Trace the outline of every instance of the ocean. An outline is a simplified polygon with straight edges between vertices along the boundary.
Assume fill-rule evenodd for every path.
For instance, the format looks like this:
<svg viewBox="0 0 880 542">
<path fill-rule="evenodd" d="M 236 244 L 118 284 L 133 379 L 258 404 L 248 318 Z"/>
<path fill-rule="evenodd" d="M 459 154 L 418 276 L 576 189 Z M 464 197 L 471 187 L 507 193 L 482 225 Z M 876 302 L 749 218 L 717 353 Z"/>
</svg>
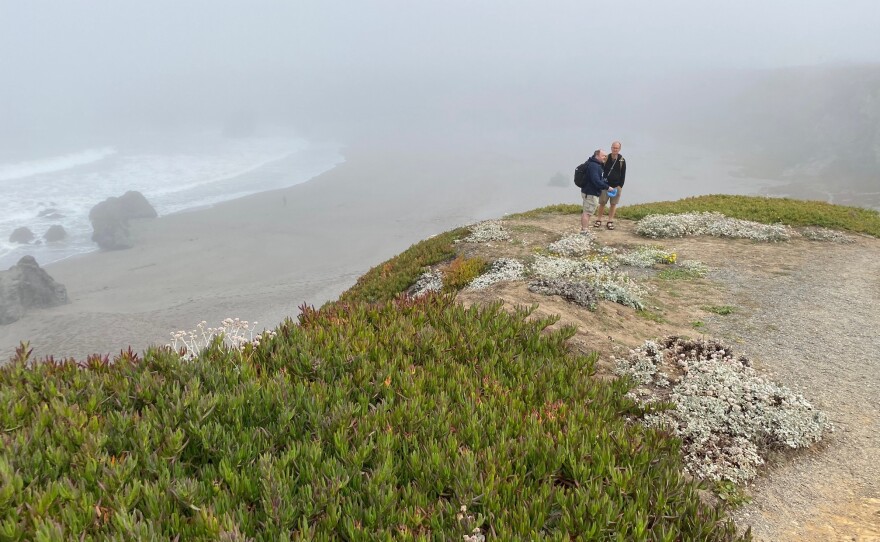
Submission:
<svg viewBox="0 0 880 542">
<path fill-rule="evenodd" d="M 340 146 L 332 143 L 314 143 L 299 137 L 284 135 L 230 138 L 219 134 L 203 133 L 147 144 L 141 143 L 74 150 L 64 154 L 0 163 L 0 271 L 14 265 L 23 255 L 33 255 L 41 266 L 98 249 L 91 239 L 92 228 L 87 215 L 93 206 L 111 196 L 120 196 L 128 190 L 141 191 L 160 216 L 203 207 L 263 191 L 281 188 L 305 182 L 343 162 Z M 36 239 L 31 244 L 23 245 L 9 242 L 10 235 L 18 227 L 29 227 Z M 49 227 L 56 224 L 63 226 L 68 235 L 64 241 L 48 243 L 41 239 Z"/>
</svg>

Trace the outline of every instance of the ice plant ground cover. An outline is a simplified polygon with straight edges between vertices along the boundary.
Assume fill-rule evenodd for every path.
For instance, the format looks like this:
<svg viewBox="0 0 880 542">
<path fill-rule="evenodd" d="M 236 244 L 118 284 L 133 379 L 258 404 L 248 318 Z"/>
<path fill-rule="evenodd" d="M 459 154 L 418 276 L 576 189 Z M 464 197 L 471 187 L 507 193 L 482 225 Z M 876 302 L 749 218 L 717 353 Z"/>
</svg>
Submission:
<svg viewBox="0 0 880 542">
<path fill-rule="evenodd" d="M 415 283 L 428 267 L 456 257 L 455 244 L 470 233 L 467 228 L 458 228 L 453 230 L 434 236 L 413 245 L 400 254 L 372 268 L 358 279 L 354 286 L 341 294 L 338 300 L 328 302 L 327 305 L 362 301 L 367 302 L 384 302 L 399 296 Z"/>
<path fill-rule="evenodd" d="M 127 352 L 112 361 L 93 357 L 85 362 L 35 363 L 24 346 L 0 375 L 0 424 L 0 533 L 7 540 L 140 540 L 180 538 L 190 540 L 431 540 L 530 539 L 665 540 L 740 540 L 723 509 L 701 501 L 696 484 L 683 475 L 677 440 L 660 431 L 627 420 L 643 411 L 628 397 L 627 382 L 594 380 L 595 358 L 572 355 L 565 346 L 575 330 L 523 310 L 507 311 L 498 303 L 466 309 L 447 296 L 429 295 L 379 304 L 357 302 L 333 304 L 318 311 L 305 306 L 296 323 L 288 321 L 244 356 L 218 340 L 189 361 L 167 346 L 148 350 L 142 357 Z"/>
<path fill-rule="evenodd" d="M 640 347 L 617 359 L 617 373 L 631 378 L 638 385 L 630 394 L 647 405 L 671 403 L 672 407 L 644 416 L 643 421 L 647 426 L 670 429 L 681 439 L 686 470 L 694 476 L 710 480 L 726 480 L 741 484 L 753 478 L 769 450 L 783 448 L 804 448 L 820 440 L 825 432 L 831 429 L 827 416 L 799 395 L 785 387 L 761 378 L 751 367 L 750 361 L 742 356 L 735 356 L 730 346 L 711 339 L 693 340 L 676 337 L 668 337 L 659 341 L 647 341 Z"/>
<path fill-rule="evenodd" d="M 477 257 L 471 258 L 460 255 L 446 265 L 442 272 L 443 278 L 443 290 L 447 292 L 457 292 L 469 285 L 478 277 L 482 275 L 490 266 L 483 258 Z"/>
</svg>

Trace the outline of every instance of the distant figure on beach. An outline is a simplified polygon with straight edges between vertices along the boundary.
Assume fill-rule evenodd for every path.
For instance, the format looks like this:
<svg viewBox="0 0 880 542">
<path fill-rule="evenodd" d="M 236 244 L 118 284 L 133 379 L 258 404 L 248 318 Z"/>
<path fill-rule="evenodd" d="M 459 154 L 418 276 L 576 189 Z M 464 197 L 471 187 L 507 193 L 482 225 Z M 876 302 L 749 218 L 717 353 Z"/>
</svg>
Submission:
<svg viewBox="0 0 880 542">
<path fill-rule="evenodd" d="M 587 234 L 590 222 L 591 215 L 595 212 L 599 202 L 599 197 L 601 193 L 609 187 L 603 176 L 603 167 L 607 157 L 607 153 L 601 149 L 596 149 L 587 162 L 587 177 L 586 181 L 581 188 L 583 203 L 581 219 L 581 234 Z"/>
<path fill-rule="evenodd" d="M 620 153 L 621 145 L 620 141 L 614 141 L 611 146 L 611 153 L 608 157 L 603 166 L 603 172 L 609 187 L 616 190 L 616 193 L 610 196 L 607 189 L 602 191 L 599 197 L 597 219 L 593 226 L 597 228 L 601 226 L 601 221 L 606 203 L 610 200 L 610 207 L 606 227 L 610 230 L 614 229 L 614 219 L 616 212 L 616 207 L 619 202 L 626 175 L 626 163 L 624 158 Z"/>
</svg>

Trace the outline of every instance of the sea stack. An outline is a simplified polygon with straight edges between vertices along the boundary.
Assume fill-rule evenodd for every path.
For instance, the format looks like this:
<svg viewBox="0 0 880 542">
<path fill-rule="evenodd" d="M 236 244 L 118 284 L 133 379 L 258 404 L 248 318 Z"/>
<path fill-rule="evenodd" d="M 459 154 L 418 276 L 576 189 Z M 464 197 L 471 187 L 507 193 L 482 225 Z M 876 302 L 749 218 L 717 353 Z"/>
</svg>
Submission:
<svg viewBox="0 0 880 542">
<path fill-rule="evenodd" d="M 9 270 L 0 272 L 0 326 L 17 321 L 30 309 L 41 308 L 47 308 L 69 303 L 66 288 L 52 279 L 47 272 L 40 267 L 32 256 L 23 256 L 15 266 L 11 266 Z"/>
<path fill-rule="evenodd" d="M 119 197 L 110 197 L 94 206 L 89 213 L 89 218 L 93 228 L 92 240 L 96 242 L 100 248 L 107 250 L 118 250 L 132 247 L 129 229 L 129 220 L 141 218 L 157 218 L 157 212 L 141 193 L 136 191 L 130 191 Z"/>
</svg>

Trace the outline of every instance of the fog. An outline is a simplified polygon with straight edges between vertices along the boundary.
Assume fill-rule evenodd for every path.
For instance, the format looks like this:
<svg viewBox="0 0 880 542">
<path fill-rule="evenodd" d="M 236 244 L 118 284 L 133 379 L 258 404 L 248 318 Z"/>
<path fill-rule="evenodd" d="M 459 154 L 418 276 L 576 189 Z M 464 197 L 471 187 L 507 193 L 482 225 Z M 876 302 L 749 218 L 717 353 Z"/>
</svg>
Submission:
<svg viewBox="0 0 880 542">
<path fill-rule="evenodd" d="M 629 161 L 655 186 L 640 199 L 679 197 L 689 192 L 728 191 L 730 173 L 778 180 L 777 192 L 816 194 L 815 183 L 829 174 L 849 176 L 864 194 L 880 190 L 880 39 L 880 11 L 872 1 L 818 2 L 749 1 L 726 4 L 689 1 L 553 2 L 523 1 L 247 1 L 0 1 L 0 162 L 16 162 L 107 145 L 168 138 L 173 134 L 212 129 L 235 135 L 290 129 L 308 139 L 335 141 L 347 148 L 442 149 L 454 157 L 457 150 L 504 153 L 523 161 L 533 157 L 547 172 L 541 184 L 557 172 L 567 173 L 593 149 L 620 138 Z M 685 174 L 679 169 L 689 155 L 708 160 Z M 820 155 L 843 151 L 845 161 Z"/>
</svg>

